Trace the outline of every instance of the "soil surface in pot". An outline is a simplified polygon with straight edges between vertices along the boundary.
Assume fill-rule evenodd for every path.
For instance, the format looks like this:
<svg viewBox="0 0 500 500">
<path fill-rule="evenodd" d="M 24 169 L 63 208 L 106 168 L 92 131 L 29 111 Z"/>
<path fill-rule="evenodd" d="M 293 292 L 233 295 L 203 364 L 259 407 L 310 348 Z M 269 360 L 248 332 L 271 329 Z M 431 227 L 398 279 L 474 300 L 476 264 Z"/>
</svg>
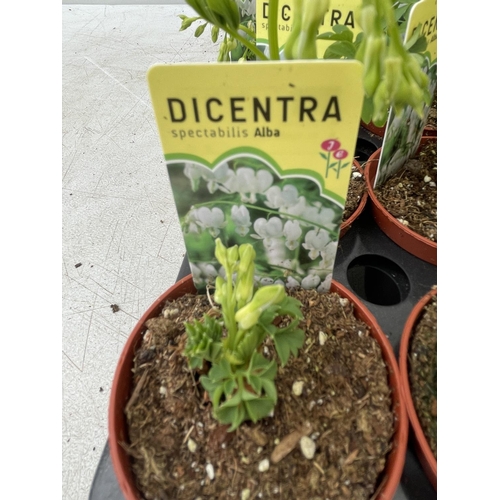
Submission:
<svg viewBox="0 0 500 500">
<path fill-rule="evenodd" d="M 382 186 L 377 187 L 374 191 L 378 199 L 389 213 L 404 225 L 416 233 L 432 241 L 437 243 L 437 149 L 436 140 L 425 143 L 415 158 L 409 159 L 401 169 L 390 177 Z"/>
<path fill-rule="evenodd" d="M 410 345 L 409 358 L 409 378 L 413 402 L 424 434 L 434 455 L 437 460 L 437 298 L 436 296 L 426 305 L 419 320 L 414 329 Z"/>
<path fill-rule="evenodd" d="M 342 222 L 344 222 L 355 212 L 358 207 L 366 188 L 366 184 L 363 175 L 353 166 L 347 194 L 345 207 L 343 213 Z"/>
<path fill-rule="evenodd" d="M 199 374 L 190 371 L 182 353 L 185 345 L 184 321 L 198 319 L 211 308 L 207 296 L 187 295 L 165 306 L 162 317 L 150 320 L 135 359 L 134 389 L 126 410 L 130 441 L 125 447 L 131 457 L 138 486 L 145 499 L 238 499 L 271 498 L 294 499 L 368 499 L 374 495 L 389 452 L 394 431 L 394 418 L 387 370 L 379 345 L 369 334 L 369 326 L 354 317 L 352 303 L 335 295 L 302 290 L 291 293 L 304 303 L 302 327 L 306 332 L 306 341 L 297 358 L 291 357 L 286 367 L 280 367 L 275 380 L 279 399 L 273 415 L 256 423 L 245 422 L 233 433 L 212 418 L 210 405 L 198 380 Z M 304 458 L 299 441 L 302 436 L 309 436 L 316 448 L 312 459 Z M 263 346 L 263 355 L 278 359 L 271 341 Z M 298 385 L 303 387 L 299 396 Z"/>
</svg>

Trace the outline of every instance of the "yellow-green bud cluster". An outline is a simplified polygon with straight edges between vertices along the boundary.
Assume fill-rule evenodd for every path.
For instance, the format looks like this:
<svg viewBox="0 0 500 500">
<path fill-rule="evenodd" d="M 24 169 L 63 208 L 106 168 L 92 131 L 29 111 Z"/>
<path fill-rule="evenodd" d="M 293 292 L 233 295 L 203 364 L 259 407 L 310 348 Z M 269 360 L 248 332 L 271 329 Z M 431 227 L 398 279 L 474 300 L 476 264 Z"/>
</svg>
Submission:
<svg viewBox="0 0 500 500">
<path fill-rule="evenodd" d="M 301 0 L 294 0 L 292 29 L 284 48 L 285 59 L 317 59 L 316 39 L 318 29 L 324 18 L 325 13 L 329 10 L 329 0 L 317 0 L 313 1 Z"/>
<path fill-rule="evenodd" d="M 388 0 L 364 0 L 360 15 L 359 22 L 364 34 L 363 40 L 356 54 L 356 58 L 364 64 L 363 83 L 366 95 L 373 100 L 373 116 L 372 120 L 376 123 L 384 123 L 387 117 L 388 110 L 392 105 L 396 114 L 400 114 L 406 106 L 410 105 L 421 118 L 424 104 L 429 104 L 428 79 L 416 58 L 405 49 L 402 43 L 395 19 L 394 12 Z M 387 25 L 387 34 L 382 28 Z"/>
</svg>

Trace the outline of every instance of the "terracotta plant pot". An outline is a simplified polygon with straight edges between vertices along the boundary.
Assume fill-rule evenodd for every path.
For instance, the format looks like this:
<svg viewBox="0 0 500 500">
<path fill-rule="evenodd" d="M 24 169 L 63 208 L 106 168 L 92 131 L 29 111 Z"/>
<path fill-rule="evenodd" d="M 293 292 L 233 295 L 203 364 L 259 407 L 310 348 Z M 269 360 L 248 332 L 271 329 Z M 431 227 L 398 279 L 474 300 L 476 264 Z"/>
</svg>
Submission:
<svg viewBox="0 0 500 500">
<path fill-rule="evenodd" d="M 371 201 L 371 207 L 373 218 L 381 230 L 393 241 L 402 248 L 413 255 L 433 265 L 437 265 L 437 243 L 430 240 L 418 234 L 401 223 L 392 215 L 387 210 L 377 197 L 374 191 L 374 184 L 381 152 L 381 147 L 368 159 L 365 165 L 365 176 L 368 194 Z M 422 146 L 426 141 L 437 141 L 437 138 L 427 137 L 422 137 L 420 145 Z"/>
<path fill-rule="evenodd" d="M 366 189 L 365 189 L 357 208 L 351 215 L 351 216 L 342 223 L 340 229 L 340 237 L 344 236 L 350 228 L 354 222 L 360 215 L 363 211 L 366 205 L 368 198 L 368 193 Z M 353 162 L 358 172 L 362 175 L 364 179 L 365 174 L 358 161 L 354 159 Z M 364 180 L 365 184 L 366 184 L 366 180 Z"/>
<path fill-rule="evenodd" d="M 191 274 L 176 283 L 160 296 L 149 308 L 134 328 L 122 351 L 115 374 L 112 387 L 108 416 L 109 420 L 109 438 L 110 454 L 118 483 L 126 500 L 137 500 L 141 498 L 135 484 L 129 457 L 120 443 L 127 443 L 128 439 L 126 419 L 124 409 L 130 396 L 133 376 L 132 372 L 134 356 L 145 329 L 145 322 L 149 319 L 160 315 L 165 301 L 177 298 L 187 293 L 196 293 Z M 357 297 L 339 283 L 332 281 L 331 292 L 335 292 L 353 302 L 357 317 L 369 325 L 373 336 L 378 342 L 388 369 L 388 378 L 392 392 L 395 429 L 392 448 L 387 458 L 385 472 L 377 489 L 375 498 L 379 500 L 388 500 L 392 499 L 401 478 L 406 454 L 409 425 L 404 403 L 398 366 L 392 347 L 373 316 Z"/>
<path fill-rule="evenodd" d="M 433 486 L 437 491 L 437 461 L 429 445 L 421 426 L 416 412 L 411 393 L 408 371 L 408 356 L 410 341 L 415 325 L 421 314 L 424 308 L 437 294 L 437 289 L 433 289 L 424 296 L 415 306 L 411 312 L 404 327 L 400 345 L 399 358 L 399 365 L 405 400 L 407 410 L 412 429 L 412 434 L 416 449 L 417 455 L 426 475 Z"/>
</svg>

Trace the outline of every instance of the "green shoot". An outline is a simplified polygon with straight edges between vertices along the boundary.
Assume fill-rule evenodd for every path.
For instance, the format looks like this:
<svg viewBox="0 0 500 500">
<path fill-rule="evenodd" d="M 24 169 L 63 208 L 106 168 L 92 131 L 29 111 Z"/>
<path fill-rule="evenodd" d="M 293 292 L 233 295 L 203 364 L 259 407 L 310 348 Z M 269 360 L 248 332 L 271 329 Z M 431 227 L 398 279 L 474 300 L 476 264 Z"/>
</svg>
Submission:
<svg viewBox="0 0 500 500">
<path fill-rule="evenodd" d="M 273 341 L 281 364 L 285 366 L 291 354 L 296 356 L 304 341 L 304 332 L 298 327 L 299 321 L 303 318 L 298 300 L 288 296 L 283 285 L 270 285 L 254 290 L 254 271 L 255 249 L 249 244 L 226 248 L 218 237 L 216 241 L 215 255 L 225 272 L 225 278 L 217 277 L 214 301 L 221 306 L 222 322 L 206 314 L 201 322 L 185 323 L 188 338 L 184 353 L 187 357 L 192 368 L 202 368 L 204 360 L 212 364 L 208 374 L 201 377 L 201 384 L 208 393 L 212 404 L 215 418 L 224 424 L 230 424 L 229 432 L 235 430 L 243 421 L 250 420 L 254 422 L 269 415 L 278 400 L 274 381 L 277 370 L 277 363 L 261 353 L 264 340 L 269 336 Z M 289 317 L 288 326 L 280 328 L 274 324 L 277 317 Z"/>
</svg>

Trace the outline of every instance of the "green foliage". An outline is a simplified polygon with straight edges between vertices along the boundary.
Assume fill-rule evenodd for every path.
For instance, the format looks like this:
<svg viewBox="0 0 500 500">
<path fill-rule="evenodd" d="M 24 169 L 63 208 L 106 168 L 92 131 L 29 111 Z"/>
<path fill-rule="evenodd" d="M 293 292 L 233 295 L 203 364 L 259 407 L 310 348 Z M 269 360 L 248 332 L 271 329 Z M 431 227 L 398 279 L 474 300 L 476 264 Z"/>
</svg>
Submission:
<svg viewBox="0 0 500 500">
<path fill-rule="evenodd" d="M 304 332 L 298 328 L 299 321 L 303 318 L 298 300 L 288 296 L 282 285 L 270 285 L 254 290 L 254 270 L 255 250 L 248 244 L 226 248 L 218 238 L 216 242 L 215 256 L 224 269 L 226 278 L 217 277 L 214 299 L 221 306 L 223 323 L 207 315 L 200 321 L 185 324 L 188 339 L 184 353 L 187 357 L 192 368 L 200 368 L 205 360 L 212 364 L 208 374 L 200 379 L 212 402 L 214 415 L 221 423 L 230 424 L 230 431 L 234 430 L 245 420 L 256 421 L 270 414 L 277 400 L 277 395 L 274 381 L 277 370 L 276 362 L 261 355 L 262 343 L 268 335 L 274 342 L 281 364 L 285 366 L 291 354 L 296 356 L 304 341 Z M 277 317 L 289 317 L 288 326 L 280 328 L 273 323 Z M 226 336 L 222 336 L 224 325 Z"/>
<path fill-rule="evenodd" d="M 185 350 L 185 354 L 189 360 L 191 368 L 201 368 L 203 364 L 203 359 L 212 362 L 219 358 L 220 353 L 222 346 L 221 340 L 222 334 L 222 326 L 220 322 L 211 316 L 206 315 L 203 322 L 195 320 L 193 323 L 186 323 L 185 326 L 187 334 L 187 342 Z"/>
<path fill-rule="evenodd" d="M 424 105 L 430 105 L 430 95 L 428 89 L 429 80 L 422 68 L 427 43 L 425 37 L 417 30 L 404 46 L 402 42 L 407 28 L 407 18 L 410 10 L 417 0 L 406 2 L 397 2 L 393 5 L 387 0 L 363 0 L 359 21 L 362 30 L 355 39 L 351 30 L 347 26 L 334 25 L 331 33 L 319 35 L 318 39 L 334 41 L 324 53 L 324 59 L 357 59 L 364 64 L 363 80 L 365 95 L 362 111 L 362 120 L 367 123 L 371 121 L 378 126 L 384 125 L 387 119 L 389 107 L 394 107 L 396 114 L 401 114 L 404 108 L 409 105 L 422 117 Z"/>
<path fill-rule="evenodd" d="M 283 49 L 285 59 L 317 59 L 316 40 L 330 40 L 334 42 L 325 50 L 324 59 L 357 59 L 364 64 L 363 81 L 365 93 L 362 115 L 363 121 L 371 121 L 380 126 L 386 122 L 389 107 L 393 107 L 399 116 L 406 106 L 411 106 L 419 116 L 423 116 L 424 107 L 430 105 L 431 96 L 428 90 L 429 79 L 422 69 L 423 56 L 426 46 L 425 37 L 417 35 L 413 41 L 405 46 L 402 42 L 411 8 L 419 0 L 399 1 L 393 3 L 389 0 L 363 0 L 358 21 L 363 31 L 354 39 L 351 29 L 345 26 L 334 25 L 331 33 L 316 35 L 329 6 L 329 0 L 294 0 L 292 29 Z M 218 61 L 258 59 L 280 59 L 278 43 L 278 0 L 268 0 L 268 22 L 269 58 L 257 48 L 255 41 L 255 18 L 242 16 L 236 0 L 185 0 L 200 16 L 195 18 L 182 17 L 181 30 L 187 28 L 195 20 L 202 19 L 212 25 L 211 36 L 215 44 L 220 28 L 225 34 L 219 48 Z M 206 24 L 196 28 L 195 36 L 199 36 L 204 30 Z"/>
</svg>

